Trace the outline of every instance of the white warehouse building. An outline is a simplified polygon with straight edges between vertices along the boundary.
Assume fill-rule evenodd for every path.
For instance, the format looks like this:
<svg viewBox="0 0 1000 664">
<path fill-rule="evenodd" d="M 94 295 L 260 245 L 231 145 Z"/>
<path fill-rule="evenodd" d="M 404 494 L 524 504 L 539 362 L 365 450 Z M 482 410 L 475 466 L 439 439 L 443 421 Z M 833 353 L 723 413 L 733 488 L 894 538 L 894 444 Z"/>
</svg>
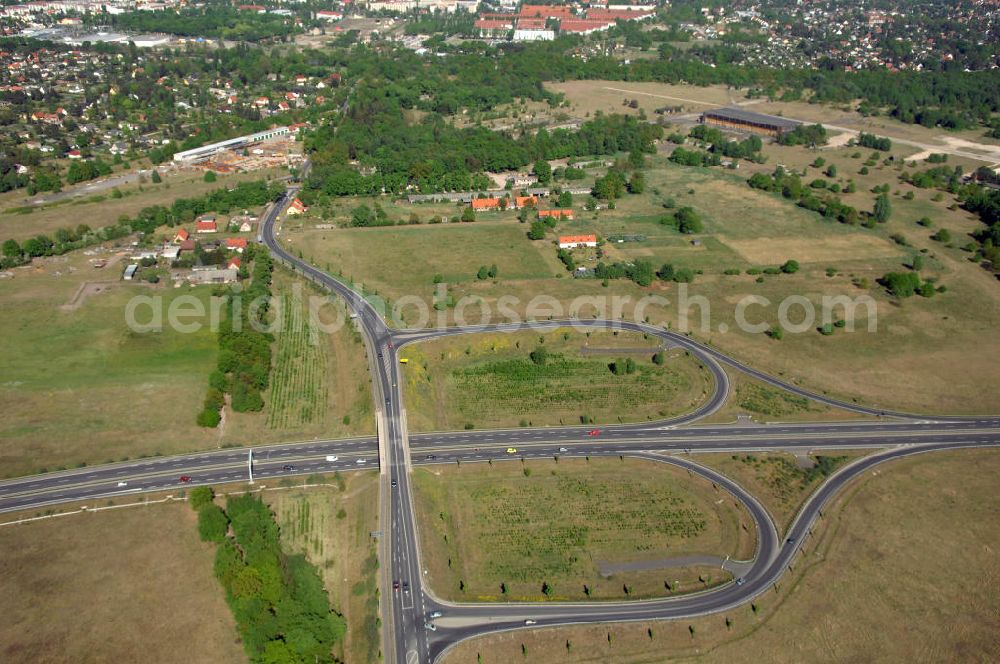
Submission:
<svg viewBox="0 0 1000 664">
<path fill-rule="evenodd" d="M 290 129 L 286 126 L 281 126 L 253 134 L 210 144 L 174 154 L 173 158 L 174 162 L 193 163 L 202 161 L 224 150 L 236 149 L 290 134 Z"/>
</svg>

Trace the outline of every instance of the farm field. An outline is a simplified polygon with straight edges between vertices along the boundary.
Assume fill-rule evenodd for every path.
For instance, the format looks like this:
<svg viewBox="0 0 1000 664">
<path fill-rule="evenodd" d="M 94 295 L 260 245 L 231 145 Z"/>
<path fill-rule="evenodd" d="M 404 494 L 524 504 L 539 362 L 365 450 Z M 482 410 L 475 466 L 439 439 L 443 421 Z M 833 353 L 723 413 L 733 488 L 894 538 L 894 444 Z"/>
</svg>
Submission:
<svg viewBox="0 0 1000 664">
<path fill-rule="evenodd" d="M 161 297 L 164 315 L 180 296 L 193 296 L 208 309 L 211 288 L 174 288 L 119 281 L 121 265 L 113 262 L 102 270 L 95 270 L 81 251 L 61 257 L 37 259 L 30 267 L 13 269 L 13 278 L 0 280 L 0 304 L 5 312 L 0 329 L 6 341 L 0 353 L 4 374 L 0 388 L 0 406 L 5 414 L 0 430 L 0 461 L 3 475 L 12 476 L 121 459 L 215 448 L 222 445 L 370 432 L 373 427 L 364 356 L 351 330 L 321 336 L 316 347 L 305 345 L 303 333 L 278 335 L 278 356 L 272 389 L 278 395 L 265 394 L 265 412 L 248 414 L 227 413 L 224 426 L 207 431 L 194 424 L 218 350 L 215 334 L 207 328 L 188 334 L 164 325 L 161 332 L 130 331 L 124 313 L 133 296 Z M 298 352 L 309 350 L 311 359 L 330 370 L 319 375 L 309 374 L 310 386 L 296 383 L 307 375 L 298 371 Z M 139 322 L 148 320 L 150 309 L 144 305 L 135 312 Z M 291 279 L 278 272 L 275 283 L 291 289 Z M 306 392 L 314 394 L 314 408 L 303 410 Z M 272 402 L 279 412 L 272 415 Z M 323 315 L 333 315 L 328 306 Z"/>
<path fill-rule="evenodd" d="M 265 492 L 263 498 L 276 515 L 284 548 L 292 553 L 304 553 L 309 561 L 319 569 L 333 607 L 344 615 L 348 628 L 342 652 L 336 654 L 343 661 L 362 664 L 379 661 L 380 639 L 378 624 L 377 563 L 375 542 L 369 534 L 378 529 L 378 475 L 368 472 L 326 475 L 325 483 Z M 294 482 L 287 478 L 281 484 L 290 486 Z"/>
<path fill-rule="evenodd" d="M 723 582 L 731 577 L 715 563 L 685 567 L 660 566 L 644 571 L 618 571 L 606 577 L 600 571 L 604 565 L 657 561 L 689 555 L 750 558 L 754 546 L 749 517 L 734 498 L 681 470 L 653 462 L 630 459 L 566 459 L 538 460 L 417 469 L 414 473 L 414 493 L 423 560 L 428 569 L 428 580 L 436 595 L 455 601 L 629 599 L 689 592 Z"/>
<path fill-rule="evenodd" d="M 618 199 L 616 209 L 587 212 L 575 201 L 576 221 L 563 221 L 541 241 L 527 240 L 525 225 L 501 223 L 310 231 L 291 240 L 315 249 L 305 256 L 321 267 L 327 265 L 375 290 L 392 304 L 405 295 L 415 295 L 422 304 L 424 316 L 411 303 L 401 307 L 403 325 L 444 325 L 572 315 L 612 317 L 617 296 L 621 315 L 632 318 L 642 298 L 648 298 L 638 319 L 683 330 L 756 367 L 827 394 L 894 409 L 943 413 L 992 412 L 991 392 L 975 386 L 1000 384 L 1000 366 L 977 361 L 983 352 L 1000 351 L 1000 339 L 990 333 L 1000 321 L 1000 294 L 991 275 L 967 260 L 968 234 L 982 227 L 973 215 L 951 205 L 953 198 L 899 182 L 899 176 L 931 165 L 875 162 L 866 176 L 859 173 L 872 152 L 845 146 L 820 150 L 766 145 L 767 165 L 742 165 L 738 171 L 681 167 L 654 156 L 646 173 L 647 194 Z M 836 184 L 856 183 L 857 193 L 843 195 L 843 201 L 865 211 L 872 209 L 875 185 L 890 184 L 891 220 L 871 230 L 827 221 L 775 195 L 749 189 L 745 179 L 754 171 L 770 172 L 779 163 L 806 173 L 805 182 L 821 176 L 831 163 L 838 168 Z M 609 261 L 647 260 L 656 268 L 665 263 L 701 272 L 689 286 L 657 281 L 645 289 L 623 279 L 607 283 L 572 278 L 555 256 L 557 235 L 594 232 L 603 238 L 640 235 L 639 241 L 609 242 L 601 247 Z M 897 302 L 876 283 L 885 272 L 905 270 L 915 255 L 923 256 L 922 276 L 944 285 L 948 291 L 930 299 L 916 297 Z M 820 335 L 824 298 L 862 298 L 854 311 L 855 329 Z M 704 232 L 690 237 L 659 223 L 667 201 L 693 208 L 704 220 Z M 788 321 L 801 325 L 779 342 L 759 332 L 777 325 L 779 304 L 790 296 L 805 297 L 817 314 L 811 324 L 798 304 L 789 309 Z M 743 331 L 736 317 L 737 305 L 748 296 L 766 298 L 766 304 L 749 306 L 746 319 L 760 331 Z M 758 274 L 791 258 L 802 266 L 796 274 Z M 497 263 L 496 279 L 476 280 L 478 267 Z M 940 228 L 948 229 L 954 240 L 944 244 L 929 237 Z M 827 305 L 831 322 L 848 314 L 843 305 Z M 446 293 L 435 298 L 433 276 L 441 273 Z M 394 241 L 378 248 L 379 231 Z M 915 223 L 925 215 L 932 220 L 930 229 Z M 393 257 L 417 257 L 401 267 Z M 823 167 L 809 166 L 818 156 L 826 160 Z"/>
<path fill-rule="evenodd" d="M 858 480 L 828 510 L 790 577 L 780 584 L 778 593 L 762 597 L 753 607 L 743 606 L 723 614 L 685 621 L 586 626 L 511 632 L 460 643 L 444 659 L 447 664 L 523 662 L 565 663 L 614 662 L 633 664 L 669 659 L 688 662 L 707 662 L 898 661 L 981 661 L 991 659 L 998 646 L 996 616 L 1000 606 L 991 585 L 1000 570 L 994 551 L 1000 544 L 992 516 L 998 506 L 991 484 L 1000 468 L 1000 455 L 987 449 L 937 453 L 894 462 Z"/>
<path fill-rule="evenodd" d="M 638 333 L 576 330 L 567 327 L 550 331 L 485 334 L 428 341 L 402 349 L 408 361 L 402 369 L 405 401 L 409 426 L 414 431 L 456 429 L 473 426 L 479 428 L 613 423 L 665 418 L 695 409 L 712 390 L 712 378 L 699 362 L 678 348 L 664 351 L 664 365 L 653 364 L 652 358 L 659 348 L 658 340 Z M 608 364 L 629 358 L 634 362 L 635 372 L 616 376 Z M 529 354 L 543 348 L 548 358 L 538 365 Z"/>
<path fill-rule="evenodd" d="M 133 216 L 143 208 L 156 205 L 169 206 L 176 198 L 193 198 L 223 187 L 231 186 L 237 182 L 264 179 L 275 176 L 276 170 L 264 170 L 251 173 L 241 173 L 223 176 L 213 183 L 204 183 L 201 173 L 182 173 L 175 175 L 165 176 L 162 183 L 129 184 L 118 187 L 123 194 L 123 198 L 113 198 L 110 190 L 99 195 L 82 197 L 34 207 L 28 212 L 19 212 L 26 200 L 18 191 L 0 195 L 0 242 L 10 239 L 20 241 L 41 234 L 51 235 L 58 229 L 85 223 L 93 228 L 115 223 L 121 215 Z"/>
<path fill-rule="evenodd" d="M 0 626 L 0 659 L 11 664 L 47 662 L 176 661 L 181 651 L 185 661 L 209 663 L 246 661 L 234 622 L 212 570 L 215 546 L 199 541 L 196 514 L 184 503 L 169 503 L 70 516 L 0 528 L 0 608 L 6 618 Z"/>
</svg>

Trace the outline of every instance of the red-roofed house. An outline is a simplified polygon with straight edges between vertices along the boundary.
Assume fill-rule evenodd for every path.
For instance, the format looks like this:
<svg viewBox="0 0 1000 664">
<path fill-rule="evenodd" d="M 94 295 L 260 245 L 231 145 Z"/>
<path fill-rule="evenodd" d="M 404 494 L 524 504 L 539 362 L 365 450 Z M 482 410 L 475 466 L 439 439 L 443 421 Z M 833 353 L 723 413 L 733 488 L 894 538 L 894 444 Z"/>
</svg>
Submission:
<svg viewBox="0 0 1000 664">
<path fill-rule="evenodd" d="M 236 251 L 237 253 L 241 253 L 247 248 L 247 239 L 243 238 L 227 238 L 225 241 L 225 245 L 227 249 Z"/>
<path fill-rule="evenodd" d="M 538 201 L 537 197 L 531 196 L 518 196 L 514 198 L 514 209 L 520 209 L 524 207 L 537 207 Z"/>
<path fill-rule="evenodd" d="M 597 247 L 597 239 L 595 234 L 591 234 L 589 235 L 581 235 L 561 236 L 558 238 L 559 248 L 564 249 L 580 247 Z"/>
<path fill-rule="evenodd" d="M 195 241 L 190 239 L 187 239 L 179 243 L 179 251 L 182 252 L 188 251 L 192 251 L 196 248 Z"/>
<path fill-rule="evenodd" d="M 239 269 L 241 265 L 241 259 L 238 257 L 233 257 L 229 259 L 227 265 L 227 269 Z"/>
<path fill-rule="evenodd" d="M 500 210 L 500 198 L 477 198 L 472 200 L 471 207 L 472 205 L 473 210 Z"/>
<path fill-rule="evenodd" d="M 173 242 L 177 244 L 183 243 L 184 241 L 188 240 L 189 236 L 188 232 L 184 228 L 180 228 L 177 232 L 174 237 Z"/>
<path fill-rule="evenodd" d="M 549 218 L 573 220 L 574 214 L 572 209 L 550 209 L 548 210 L 538 210 L 538 216 L 540 219 Z"/>
<path fill-rule="evenodd" d="M 295 215 L 303 213 L 307 211 L 308 207 L 303 204 L 298 198 L 295 198 L 288 207 L 287 212 L 288 215 Z"/>
<path fill-rule="evenodd" d="M 196 223 L 196 233 L 217 233 L 217 226 L 216 222 L 213 218 L 212 220 L 198 220 Z"/>
<path fill-rule="evenodd" d="M 327 10 L 321 10 L 316 12 L 316 18 L 321 20 L 332 21 L 337 21 L 342 20 L 343 16 L 342 12 Z"/>
</svg>

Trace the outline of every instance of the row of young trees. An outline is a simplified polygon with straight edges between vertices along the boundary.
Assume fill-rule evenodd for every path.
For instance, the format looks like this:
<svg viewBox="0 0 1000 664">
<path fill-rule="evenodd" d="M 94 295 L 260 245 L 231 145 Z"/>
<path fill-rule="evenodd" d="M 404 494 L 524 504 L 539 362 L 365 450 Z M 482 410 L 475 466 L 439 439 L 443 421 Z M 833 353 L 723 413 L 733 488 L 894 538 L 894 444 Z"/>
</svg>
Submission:
<svg viewBox="0 0 1000 664">
<path fill-rule="evenodd" d="M 213 570 L 223 589 L 249 660 L 256 664 L 295 664 L 336 663 L 332 648 L 346 635 L 346 621 L 332 609 L 318 570 L 301 554 L 289 555 L 281 548 L 278 526 L 272 513 L 259 497 L 248 494 L 228 497 L 225 511 L 214 503 L 211 489 L 201 488 L 192 491 L 191 504 L 199 513 L 199 531 L 203 540 L 218 543 Z"/>
</svg>

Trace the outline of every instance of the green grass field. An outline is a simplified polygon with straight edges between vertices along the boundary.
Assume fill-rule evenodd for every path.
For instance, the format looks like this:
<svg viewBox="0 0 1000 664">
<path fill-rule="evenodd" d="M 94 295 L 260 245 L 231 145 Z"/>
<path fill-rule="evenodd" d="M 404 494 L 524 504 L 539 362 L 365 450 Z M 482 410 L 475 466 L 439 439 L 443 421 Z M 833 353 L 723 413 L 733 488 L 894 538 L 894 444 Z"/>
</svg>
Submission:
<svg viewBox="0 0 1000 664">
<path fill-rule="evenodd" d="M 374 426 L 364 356 L 355 332 L 345 330 L 316 338 L 317 346 L 302 345 L 302 333 L 278 333 L 272 390 L 265 395 L 265 412 L 240 414 L 228 411 L 224 426 L 210 430 L 197 427 L 195 421 L 217 353 L 216 335 L 209 328 L 186 334 L 165 324 L 161 332 L 134 333 L 125 322 L 126 305 L 135 296 L 160 297 L 164 313 L 176 298 L 193 294 L 208 310 L 209 287 L 175 289 L 163 284 L 157 287 L 119 281 L 121 263 L 95 271 L 81 252 L 63 257 L 37 260 L 29 267 L 13 270 L 14 278 L 0 280 L 0 301 L 6 314 L 0 321 L 0 332 L 6 340 L 0 355 L 4 372 L 0 390 L 0 406 L 5 414 L 0 430 L 0 459 L 3 475 L 10 476 L 129 458 L 215 448 L 227 444 L 249 444 L 371 432 Z M 276 289 L 291 288 L 291 278 L 276 272 Z M 149 315 L 144 307 L 136 313 L 141 322 Z M 306 393 L 311 393 L 311 407 L 304 410 Z"/>
<path fill-rule="evenodd" d="M 825 513 L 789 576 L 754 603 L 721 614 L 689 620 L 586 626 L 511 632 L 464 642 L 448 653 L 446 664 L 521 662 L 555 664 L 614 662 L 633 664 L 665 661 L 705 662 L 902 661 L 990 661 L 997 646 L 996 616 L 1000 603 L 990 583 L 1000 572 L 994 552 L 1000 542 L 992 517 L 996 507 L 991 484 L 1000 467 L 1000 455 L 991 450 L 965 450 L 917 457 L 892 463 L 858 480 Z"/>
<path fill-rule="evenodd" d="M 409 425 L 414 430 L 458 429 L 470 425 L 481 428 L 637 421 L 677 415 L 694 409 L 711 391 L 711 376 L 696 360 L 678 349 L 666 351 L 664 365 L 656 365 L 650 360 L 659 347 L 656 340 L 637 333 L 585 332 L 564 328 L 541 334 L 533 332 L 506 333 L 436 340 L 403 349 L 408 362 L 401 370 L 405 377 L 404 393 Z M 615 375 L 608 364 L 628 358 L 633 360 L 636 368 L 633 374 Z M 544 348 L 549 357 L 543 366 L 535 363 L 528 356 L 537 348 Z"/>
<path fill-rule="evenodd" d="M 749 557 L 753 549 L 752 536 L 741 528 L 749 519 L 734 498 L 679 470 L 646 461 L 609 459 L 510 462 L 415 470 L 413 477 L 423 559 L 436 594 L 455 601 L 608 599 L 640 598 L 692 591 L 724 581 L 729 574 L 705 566 L 689 569 L 681 567 L 617 573 L 605 578 L 599 572 L 600 564 L 662 560 L 690 554 Z"/>
</svg>

